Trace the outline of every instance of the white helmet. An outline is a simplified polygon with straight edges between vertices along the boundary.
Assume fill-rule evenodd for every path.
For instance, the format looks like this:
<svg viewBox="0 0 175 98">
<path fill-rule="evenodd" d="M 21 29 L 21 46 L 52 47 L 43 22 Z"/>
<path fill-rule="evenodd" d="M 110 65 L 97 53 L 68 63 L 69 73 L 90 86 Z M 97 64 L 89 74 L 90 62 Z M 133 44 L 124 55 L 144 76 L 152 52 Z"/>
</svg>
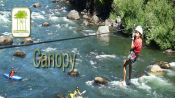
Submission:
<svg viewBox="0 0 175 98">
<path fill-rule="evenodd" d="M 141 26 L 138 26 L 134 29 L 139 32 L 140 32 L 141 35 L 143 35 L 143 30 Z"/>
</svg>

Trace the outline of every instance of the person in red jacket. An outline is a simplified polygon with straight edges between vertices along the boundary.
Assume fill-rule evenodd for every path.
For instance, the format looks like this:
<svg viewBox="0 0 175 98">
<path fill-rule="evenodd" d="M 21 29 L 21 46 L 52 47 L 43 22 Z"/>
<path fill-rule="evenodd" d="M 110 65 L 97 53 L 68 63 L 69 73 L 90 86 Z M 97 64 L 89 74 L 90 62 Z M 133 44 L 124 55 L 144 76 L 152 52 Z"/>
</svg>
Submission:
<svg viewBox="0 0 175 98">
<path fill-rule="evenodd" d="M 130 54 L 128 55 L 128 59 L 124 61 L 123 68 L 123 78 L 122 85 L 126 86 L 126 81 L 125 83 L 126 79 L 126 68 L 128 64 L 129 66 L 129 80 L 130 82 L 132 69 L 132 64 L 136 61 L 142 49 L 142 40 L 143 30 L 141 26 L 137 26 L 135 29 L 135 31 L 134 35 L 132 39 L 131 46 Z"/>
<path fill-rule="evenodd" d="M 15 75 L 15 71 L 13 67 L 12 68 L 9 74 L 9 77 L 13 77 Z"/>
</svg>

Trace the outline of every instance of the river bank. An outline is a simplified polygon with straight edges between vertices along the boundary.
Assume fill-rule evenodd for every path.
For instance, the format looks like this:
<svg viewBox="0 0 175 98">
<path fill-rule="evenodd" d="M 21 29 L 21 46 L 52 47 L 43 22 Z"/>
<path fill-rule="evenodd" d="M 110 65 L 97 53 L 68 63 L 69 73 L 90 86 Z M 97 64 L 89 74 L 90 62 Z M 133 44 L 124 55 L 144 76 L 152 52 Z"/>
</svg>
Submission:
<svg viewBox="0 0 175 98">
<path fill-rule="evenodd" d="M 174 4 L 175 4 L 173 0 L 167 1 L 169 0 L 157 1 L 142 1 L 136 0 L 128 2 L 120 0 L 108 0 L 110 1 L 102 0 L 94 0 L 90 1 L 86 0 L 78 0 L 80 1 L 74 0 L 67 0 L 65 1 L 69 1 L 72 8 L 77 10 L 81 12 L 82 11 L 87 11 L 87 14 L 93 17 L 94 15 L 99 17 L 99 21 L 101 19 L 102 26 L 103 25 L 107 23 L 107 24 L 111 22 L 112 24 L 116 22 L 118 20 L 120 20 L 119 26 L 117 26 L 117 30 L 122 28 L 122 33 L 128 36 L 132 36 L 133 27 L 134 29 L 136 25 L 141 25 L 144 29 L 144 34 L 145 44 L 150 47 L 152 47 L 163 50 L 168 49 L 172 49 L 174 52 L 174 38 L 175 36 L 173 35 L 175 30 L 173 29 L 175 29 L 173 25 L 175 24 L 173 16 L 175 15 L 174 8 L 175 10 Z M 162 11 L 163 9 L 166 13 L 168 10 L 168 14 L 163 12 Z M 156 6 L 151 6 L 153 5 L 158 5 Z M 134 6 L 137 5 L 139 6 Z"/>
</svg>

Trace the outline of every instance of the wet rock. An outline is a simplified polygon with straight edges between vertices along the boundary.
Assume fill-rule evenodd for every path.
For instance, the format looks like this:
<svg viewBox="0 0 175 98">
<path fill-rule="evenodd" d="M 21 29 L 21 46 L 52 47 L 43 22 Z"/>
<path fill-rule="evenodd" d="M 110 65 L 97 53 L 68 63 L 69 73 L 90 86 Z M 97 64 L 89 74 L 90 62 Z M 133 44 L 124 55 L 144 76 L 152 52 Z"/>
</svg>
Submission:
<svg viewBox="0 0 175 98">
<path fill-rule="evenodd" d="M 57 98 L 65 98 L 64 95 L 60 94 L 57 94 Z"/>
<path fill-rule="evenodd" d="M 26 37 L 28 38 L 24 38 L 24 40 L 20 43 L 25 44 L 29 44 L 33 43 L 33 41 L 31 37 Z"/>
<path fill-rule="evenodd" d="M 89 25 L 89 22 L 86 20 L 84 20 L 83 23 L 86 27 L 87 26 Z"/>
<path fill-rule="evenodd" d="M 161 68 L 159 65 L 155 64 L 154 65 L 150 65 L 147 67 L 147 71 L 146 74 L 149 75 L 161 76 L 165 75 L 166 70 Z"/>
<path fill-rule="evenodd" d="M 105 26 L 112 26 L 113 22 L 112 20 L 108 19 L 106 19 L 105 22 Z"/>
<path fill-rule="evenodd" d="M 168 49 L 166 50 L 162 53 L 171 54 L 175 53 L 175 51 L 172 50 L 172 49 Z"/>
<path fill-rule="evenodd" d="M 26 56 L 25 52 L 18 50 L 12 55 L 15 56 L 23 58 Z"/>
<path fill-rule="evenodd" d="M 0 36 L 0 45 L 11 45 L 13 42 L 13 38 L 9 36 Z"/>
<path fill-rule="evenodd" d="M 109 35 L 107 34 L 111 31 L 109 31 L 109 26 L 99 26 L 97 31 L 96 34 L 99 35 Z"/>
<path fill-rule="evenodd" d="M 48 22 L 45 22 L 41 25 L 45 27 L 46 27 L 50 25 Z"/>
<path fill-rule="evenodd" d="M 89 16 L 85 14 L 84 16 L 83 14 L 83 19 L 89 19 Z"/>
<path fill-rule="evenodd" d="M 81 15 L 85 15 L 87 14 L 83 11 L 79 13 L 83 14 Z"/>
<path fill-rule="evenodd" d="M 122 20 L 120 16 L 118 16 L 115 21 L 114 23 L 113 21 L 113 28 L 114 26 L 117 30 L 121 30 L 122 24 Z"/>
<path fill-rule="evenodd" d="M 158 64 L 161 68 L 166 69 L 170 69 L 170 64 L 167 62 L 161 61 L 159 61 L 155 64 Z"/>
<path fill-rule="evenodd" d="M 115 20 L 107 19 L 105 21 L 105 25 L 108 26 L 113 27 L 117 27 L 118 26 L 118 22 L 117 24 Z"/>
<path fill-rule="evenodd" d="M 37 8 L 41 7 L 41 5 L 38 1 L 36 4 L 35 2 L 32 6 L 35 8 Z"/>
<path fill-rule="evenodd" d="M 94 16 L 93 14 L 92 19 L 91 21 L 96 24 L 98 24 L 99 20 L 99 19 L 95 14 Z"/>
<path fill-rule="evenodd" d="M 149 65 L 148 68 L 148 72 L 156 73 L 157 72 L 162 72 L 163 70 L 159 65 L 155 64 L 153 65 Z"/>
<path fill-rule="evenodd" d="M 94 82 L 96 84 L 100 84 L 104 85 L 108 83 L 109 82 L 105 79 L 101 77 L 95 77 Z"/>
<path fill-rule="evenodd" d="M 83 15 L 87 15 L 87 10 L 85 9 L 81 12 L 79 12 Z"/>
<path fill-rule="evenodd" d="M 73 76 L 71 77 L 75 77 L 79 76 L 79 73 L 77 69 L 72 69 L 74 70 L 70 70 L 68 73 L 68 75 Z"/>
<path fill-rule="evenodd" d="M 70 19 L 75 20 L 80 19 L 80 17 L 78 11 L 74 10 L 72 10 L 68 13 L 67 18 Z"/>
</svg>

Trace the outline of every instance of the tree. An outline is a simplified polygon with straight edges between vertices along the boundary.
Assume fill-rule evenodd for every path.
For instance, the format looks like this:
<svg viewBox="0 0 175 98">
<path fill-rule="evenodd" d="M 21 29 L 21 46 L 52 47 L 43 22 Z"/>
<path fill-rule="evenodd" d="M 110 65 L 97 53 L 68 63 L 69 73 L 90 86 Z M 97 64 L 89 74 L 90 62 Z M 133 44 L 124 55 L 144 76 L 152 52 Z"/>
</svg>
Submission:
<svg viewBox="0 0 175 98">
<path fill-rule="evenodd" d="M 128 34 L 132 33 L 132 29 L 134 26 L 134 24 L 139 25 L 141 25 L 144 29 L 144 36 L 147 45 L 151 45 L 157 46 L 161 49 L 174 48 L 175 50 L 175 8 L 173 7 L 173 3 L 168 0 L 114 0 L 115 7 L 114 12 L 115 10 L 115 13 L 119 12 L 119 14 L 122 18 L 122 23 L 126 30 L 125 32 L 129 33 Z"/>
</svg>

